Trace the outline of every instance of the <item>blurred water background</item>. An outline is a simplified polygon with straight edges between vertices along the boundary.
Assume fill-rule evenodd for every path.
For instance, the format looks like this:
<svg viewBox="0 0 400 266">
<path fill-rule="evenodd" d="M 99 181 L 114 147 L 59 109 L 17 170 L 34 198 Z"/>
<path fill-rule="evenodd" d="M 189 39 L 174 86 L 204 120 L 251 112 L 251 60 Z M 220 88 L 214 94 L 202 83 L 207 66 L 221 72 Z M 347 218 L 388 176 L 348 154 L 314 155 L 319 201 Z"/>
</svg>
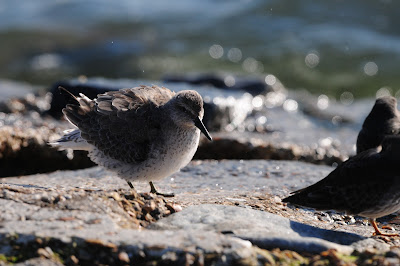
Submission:
<svg viewBox="0 0 400 266">
<path fill-rule="evenodd" d="M 322 94 L 337 98 L 351 99 L 376 95 L 377 91 L 389 92 L 399 97 L 400 81 L 398 70 L 400 63 L 400 2 L 388 0 L 314 1 L 308 0 L 251 0 L 234 1 L 212 0 L 195 1 L 175 0 L 134 1 L 130 0 L 111 1 L 107 0 L 43 0 L 39 1 L 21 0 L 0 0 L 0 78 L 25 81 L 34 84 L 49 85 L 58 80 L 80 76 L 100 76 L 112 78 L 148 79 L 157 80 L 168 74 L 203 73 L 228 73 L 237 75 L 265 78 L 266 82 L 273 82 L 273 75 L 280 79 L 287 88 L 294 89 L 303 88 L 317 95 Z"/>
</svg>

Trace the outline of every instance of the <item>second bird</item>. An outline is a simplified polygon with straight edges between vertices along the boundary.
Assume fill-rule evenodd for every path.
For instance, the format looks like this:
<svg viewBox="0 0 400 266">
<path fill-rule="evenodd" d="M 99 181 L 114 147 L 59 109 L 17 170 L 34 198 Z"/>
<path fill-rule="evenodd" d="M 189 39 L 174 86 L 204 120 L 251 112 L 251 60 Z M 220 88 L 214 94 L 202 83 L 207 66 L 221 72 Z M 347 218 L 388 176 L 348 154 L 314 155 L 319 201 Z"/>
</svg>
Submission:
<svg viewBox="0 0 400 266">
<path fill-rule="evenodd" d="M 368 116 L 366 118 L 359 133 L 357 140 L 357 153 L 367 150 L 371 148 L 378 148 L 381 144 L 385 136 L 391 135 L 395 135 L 400 133 L 400 115 L 397 109 L 397 102 L 396 98 L 389 96 L 385 96 L 380 98 L 376 99 L 376 102 Z"/>
<path fill-rule="evenodd" d="M 313 208 L 319 210 L 334 210 L 346 213 L 352 215 L 357 215 L 368 217 L 375 230 L 375 235 L 386 235 L 393 236 L 398 234 L 387 234 L 381 233 L 376 224 L 375 219 L 392 213 L 400 210 L 400 136 L 386 136 L 383 141 L 381 153 L 374 149 L 372 149 L 362 152 L 342 163 L 326 177 L 318 182 L 310 186 L 294 192 L 288 197 L 281 201 L 296 205 Z"/>
</svg>

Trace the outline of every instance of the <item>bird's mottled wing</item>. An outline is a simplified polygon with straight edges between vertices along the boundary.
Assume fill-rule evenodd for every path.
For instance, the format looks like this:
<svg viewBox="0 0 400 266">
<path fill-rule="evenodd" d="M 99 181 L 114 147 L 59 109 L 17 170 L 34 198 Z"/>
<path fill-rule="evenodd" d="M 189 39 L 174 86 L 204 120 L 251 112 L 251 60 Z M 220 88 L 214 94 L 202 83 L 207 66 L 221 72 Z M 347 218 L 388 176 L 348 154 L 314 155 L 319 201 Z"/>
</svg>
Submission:
<svg viewBox="0 0 400 266">
<path fill-rule="evenodd" d="M 391 183 L 399 181 L 392 179 L 396 176 L 396 172 L 392 164 L 382 159 L 380 154 L 373 150 L 368 150 L 348 160 L 340 165 L 326 177 L 317 183 L 296 192 L 282 201 L 289 202 L 297 205 L 314 208 L 320 210 L 330 210 L 345 211 L 351 214 L 356 214 L 361 212 L 379 202 L 385 193 L 393 187 Z M 385 169 L 384 175 L 378 171 Z"/>
<path fill-rule="evenodd" d="M 131 163 L 143 161 L 148 158 L 151 142 L 156 138 L 160 137 L 160 127 L 159 106 L 163 105 L 173 97 L 174 93 L 165 88 L 141 86 L 136 88 L 113 91 L 98 95 L 97 99 L 91 101 L 89 109 L 82 110 L 83 104 L 78 105 L 67 105 L 64 112 L 69 120 L 72 116 L 75 122 L 71 121 L 81 130 L 82 137 L 100 150 L 106 155 L 116 159 Z"/>
</svg>

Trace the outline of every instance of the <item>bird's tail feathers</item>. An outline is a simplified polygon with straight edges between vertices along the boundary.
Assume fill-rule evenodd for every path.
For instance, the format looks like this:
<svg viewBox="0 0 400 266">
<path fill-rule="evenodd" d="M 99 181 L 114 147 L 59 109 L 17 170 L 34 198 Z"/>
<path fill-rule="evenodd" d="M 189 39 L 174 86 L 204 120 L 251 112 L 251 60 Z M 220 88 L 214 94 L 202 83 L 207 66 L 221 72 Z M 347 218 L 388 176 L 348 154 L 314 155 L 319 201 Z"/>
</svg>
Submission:
<svg viewBox="0 0 400 266">
<path fill-rule="evenodd" d="M 66 105 L 66 106 L 62 111 L 68 121 L 72 124 L 76 126 L 78 126 L 79 122 L 83 119 L 85 118 L 86 114 L 93 110 L 95 106 L 95 102 L 89 98 L 85 95 L 81 93 L 77 96 L 74 95 L 66 89 L 60 86 L 59 89 L 70 96 L 75 102 L 76 103 L 71 103 Z"/>
<path fill-rule="evenodd" d="M 69 149 L 78 150 L 86 150 L 88 151 L 92 149 L 92 146 L 85 140 L 81 137 L 81 133 L 79 129 L 70 129 L 63 132 L 65 135 L 63 136 L 59 139 L 53 142 L 49 142 L 48 144 L 52 146 L 61 150 Z"/>
</svg>

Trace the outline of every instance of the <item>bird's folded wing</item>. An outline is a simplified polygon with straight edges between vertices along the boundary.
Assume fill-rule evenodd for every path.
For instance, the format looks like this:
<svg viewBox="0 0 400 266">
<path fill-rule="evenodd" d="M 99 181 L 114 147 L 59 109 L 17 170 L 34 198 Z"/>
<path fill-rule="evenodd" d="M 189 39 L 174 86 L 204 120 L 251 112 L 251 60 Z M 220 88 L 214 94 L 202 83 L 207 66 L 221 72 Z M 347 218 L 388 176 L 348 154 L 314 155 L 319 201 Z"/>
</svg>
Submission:
<svg viewBox="0 0 400 266">
<path fill-rule="evenodd" d="M 380 154 L 371 150 L 359 154 L 340 165 L 326 177 L 318 182 L 306 188 L 296 191 L 290 196 L 282 200 L 285 202 L 290 202 L 297 205 L 305 206 L 321 210 L 328 210 L 332 209 L 356 214 L 361 212 L 363 208 L 369 208 L 371 204 L 378 201 L 392 188 L 391 183 L 396 182 L 400 177 L 393 179 L 396 175 L 394 167 L 389 163 L 381 158 Z"/>
<path fill-rule="evenodd" d="M 128 163 L 140 162 L 146 160 L 149 155 L 150 146 L 153 140 L 160 137 L 160 124 L 161 120 L 159 111 L 159 107 L 167 102 L 174 94 L 167 89 L 154 86 L 150 87 L 142 86 L 142 87 L 109 92 L 98 95 L 98 99 L 92 100 L 83 97 L 79 98 L 79 105 L 69 104 L 63 111 L 67 118 L 81 130 L 82 137 L 100 150 L 106 155 L 112 158 L 122 160 Z M 155 102 L 152 97 L 158 97 Z"/>
</svg>

